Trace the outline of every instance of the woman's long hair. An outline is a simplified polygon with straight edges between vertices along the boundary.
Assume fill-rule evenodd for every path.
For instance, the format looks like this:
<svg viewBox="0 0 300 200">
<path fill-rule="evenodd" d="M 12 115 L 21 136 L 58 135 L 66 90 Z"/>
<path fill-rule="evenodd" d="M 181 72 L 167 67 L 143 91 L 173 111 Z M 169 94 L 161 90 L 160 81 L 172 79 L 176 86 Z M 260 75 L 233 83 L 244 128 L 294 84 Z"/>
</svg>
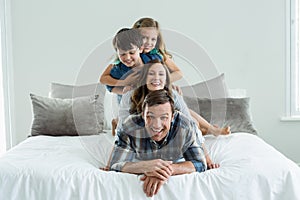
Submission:
<svg viewBox="0 0 300 200">
<path fill-rule="evenodd" d="M 139 114 L 142 112 L 142 108 L 143 102 L 146 96 L 149 92 L 146 82 L 147 80 L 148 73 L 151 67 L 155 64 L 160 63 L 164 67 L 166 74 L 166 84 L 164 87 L 164 89 L 168 92 L 171 97 L 172 95 L 172 88 L 170 78 L 170 73 L 167 67 L 160 61 L 156 59 L 155 59 L 144 65 L 140 72 L 141 74 L 139 81 L 137 84 L 137 88 L 134 91 L 131 97 L 131 104 L 130 111 L 129 109 L 130 114 Z"/>
</svg>

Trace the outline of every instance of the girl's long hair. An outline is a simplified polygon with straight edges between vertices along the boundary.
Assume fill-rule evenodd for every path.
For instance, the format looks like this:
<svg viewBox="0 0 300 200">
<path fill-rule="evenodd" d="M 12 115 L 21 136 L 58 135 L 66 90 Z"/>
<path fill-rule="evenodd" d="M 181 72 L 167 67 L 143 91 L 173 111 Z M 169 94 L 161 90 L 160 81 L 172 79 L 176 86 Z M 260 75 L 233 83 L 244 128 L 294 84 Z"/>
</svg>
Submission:
<svg viewBox="0 0 300 200">
<path fill-rule="evenodd" d="M 170 58 L 172 58 L 172 55 L 168 52 L 167 52 L 166 48 L 162 35 L 159 24 L 158 22 L 151 18 L 149 18 L 145 17 L 140 19 L 134 23 L 133 28 L 139 29 L 140 28 L 147 28 L 151 27 L 156 29 L 158 33 L 157 43 L 156 44 L 156 48 L 163 56 L 164 60 L 166 60 L 167 56 Z"/>
</svg>

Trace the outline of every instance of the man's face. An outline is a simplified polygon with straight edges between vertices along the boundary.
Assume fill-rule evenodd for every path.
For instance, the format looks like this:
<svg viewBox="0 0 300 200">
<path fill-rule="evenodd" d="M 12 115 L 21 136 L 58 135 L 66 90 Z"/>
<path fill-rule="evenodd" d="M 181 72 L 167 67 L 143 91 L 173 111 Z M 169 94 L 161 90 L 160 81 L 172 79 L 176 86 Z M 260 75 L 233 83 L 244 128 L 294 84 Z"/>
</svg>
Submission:
<svg viewBox="0 0 300 200">
<path fill-rule="evenodd" d="M 143 113 L 143 117 L 145 121 L 145 127 L 151 137 L 154 141 L 162 141 L 166 136 L 170 129 L 171 123 L 173 116 L 171 106 L 169 102 L 168 102 L 164 104 L 161 104 L 149 107 L 147 104 Z"/>
</svg>

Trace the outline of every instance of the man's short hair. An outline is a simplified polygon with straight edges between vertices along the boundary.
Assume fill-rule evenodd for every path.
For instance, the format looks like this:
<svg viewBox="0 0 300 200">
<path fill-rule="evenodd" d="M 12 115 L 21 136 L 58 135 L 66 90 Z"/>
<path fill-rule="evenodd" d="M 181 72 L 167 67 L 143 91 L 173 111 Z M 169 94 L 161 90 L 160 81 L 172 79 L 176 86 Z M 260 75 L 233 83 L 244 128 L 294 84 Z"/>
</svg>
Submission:
<svg viewBox="0 0 300 200">
<path fill-rule="evenodd" d="M 168 102 L 170 103 L 172 112 L 173 114 L 175 110 L 174 105 L 174 101 L 172 97 L 167 90 L 163 89 L 160 90 L 150 91 L 146 96 L 143 102 L 142 109 L 142 111 L 145 111 L 146 104 L 149 107 L 157 105 L 164 104 Z"/>
<path fill-rule="evenodd" d="M 114 46 L 115 50 L 120 49 L 127 51 L 132 49 L 132 45 L 136 46 L 140 49 L 143 45 L 143 37 L 140 32 L 136 29 L 123 28 L 119 30 L 113 39 L 113 48 Z"/>
</svg>

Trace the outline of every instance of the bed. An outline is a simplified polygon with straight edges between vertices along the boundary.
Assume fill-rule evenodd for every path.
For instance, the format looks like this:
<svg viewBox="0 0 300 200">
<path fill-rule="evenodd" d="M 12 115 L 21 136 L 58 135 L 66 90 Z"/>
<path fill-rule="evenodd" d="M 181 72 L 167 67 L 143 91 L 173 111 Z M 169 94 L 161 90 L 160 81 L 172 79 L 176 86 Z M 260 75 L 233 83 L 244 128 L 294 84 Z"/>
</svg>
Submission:
<svg viewBox="0 0 300 200">
<path fill-rule="evenodd" d="M 31 135 L 25 140 L 5 153 L 0 159 L 0 199 L 19 200 L 28 199 L 32 200 L 49 199 L 116 199 L 120 200 L 137 199 L 147 199 L 142 189 L 141 175 L 136 175 L 111 171 L 105 171 L 98 169 L 106 166 L 114 141 L 110 128 L 111 113 L 104 109 L 110 107 L 111 101 L 106 99 L 105 90 L 101 87 L 93 85 L 81 86 L 70 86 L 52 83 L 50 97 L 42 97 L 32 94 L 31 96 L 34 116 Z M 249 98 L 231 98 L 227 97 L 225 102 L 227 109 L 223 117 L 215 117 L 206 107 L 223 110 L 224 98 L 211 99 L 186 95 L 185 98 L 189 106 L 198 106 L 202 115 L 217 123 L 226 124 L 232 126 L 232 134 L 215 137 L 211 135 L 205 136 L 207 148 L 211 157 L 216 163 L 220 163 L 220 168 L 208 170 L 202 173 L 195 173 L 173 176 L 163 186 L 157 195 L 149 199 L 235 199 L 260 199 L 281 200 L 286 199 L 293 200 L 300 199 L 300 168 L 294 163 L 270 145 L 261 139 L 252 122 L 249 113 Z M 91 97 L 86 94 L 97 93 Z M 65 114 L 58 116 L 58 112 Z M 87 118 L 85 123 L 80 122 Z M 223 77 L 218 77 L 218 82 Z M 200 85 L 195 86 L 199 89 Z M 102 109 L 100 113 L 96 112 Z"/>
</svg>

